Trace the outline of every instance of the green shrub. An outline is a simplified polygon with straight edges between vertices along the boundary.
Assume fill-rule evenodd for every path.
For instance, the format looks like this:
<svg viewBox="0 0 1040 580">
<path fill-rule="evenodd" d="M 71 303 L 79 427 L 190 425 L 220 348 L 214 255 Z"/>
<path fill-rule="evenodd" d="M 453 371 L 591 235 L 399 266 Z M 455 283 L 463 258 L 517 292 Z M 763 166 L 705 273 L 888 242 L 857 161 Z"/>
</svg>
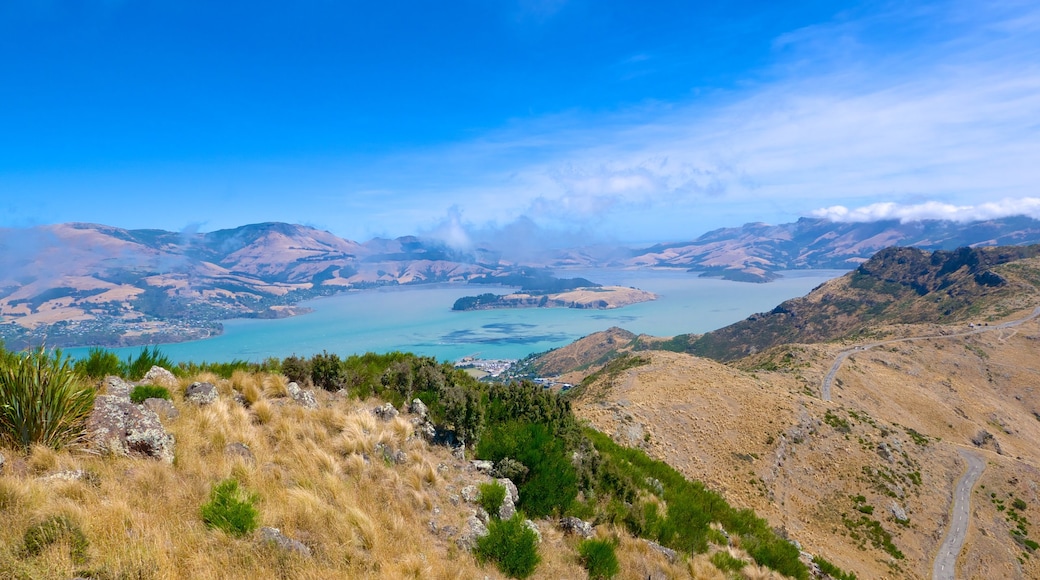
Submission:
<svg viewBox="0 0 1040 580">
<path fill-rule="evenodd" d="M 103 348 L 97 347 L 89 349 L 87 358 L 76 361 L 74 365 L 74 369 L 77 375 L 86 379 L 101 380 L 108 376 L 120 376 L 123 371 L 122 363 L 116 354 Z"/>
<path fill-rule="evenodd" d="M 820 569 L 823 573 L 828 575 L 835 580 L 857 580 L 856 574 L 849 572 L 845 572 L 832 563 L 828 561 L 821 556 L 815 555 L 812 560 Z"/>
<path fill-rule="evenodd" d="M 492 461 L 498 461 L 508 457 L 519 461 L 529 470 L 525 478 L 515 481 L 519 492 L 518 508 L 536 517 L 542 517 L 554 512 L 562 513 L 571 506 L 578 494 L 577 475 L 564 440 L 554 437 L 544 424 L 511 421 L 487 427 L 477 447 L 477 457 Z"/>
<path fill-rule="evenodd" d="M 121 375 L 128 380 L 141 380 L 153 366 L 158 366 L 172 371 L 176 367 L 168 357 L 161 352 L 157 346 L 143 348 L 136 358 L 129 355 L 123 366 Z"/>
<path fill-rule="evenodd" d="M 48 547 L 59 542 L 64 542 L 68 544 L 71 556 L 75 562 L 80 563 L 86 560 L 86 552 L 89 542 L 79 526 L 65 515 L 55 515 L 29 527 L 26 531 L 23 538 L 24 545 L 23 550 L 24 554 L 29 557 L 34 557 L 40 554 Z"/>
<path fill-rule="evenodd" d="M 532 574 L 540 559 L 537 550 L 537 536 L 525 523 L 523 514 L 518 513 L 508 520 L 492 520 L 488 528 L 488 534 L 478 540 L 475 550 L 479 562 L 492 561 L 502 573 L 514 578 L 525 578 Z"/>
<path fill-rule="evenodd" d="M 607 579 L 612 578 L 620 572 L 619 565 L 615 551 L 614 541 L 589 539 L 582 541 L 578 548 L 579 557 L 582 564 L 588 572 L 590 579 Z"/>
<path fill-rule="evenodd" d="M 156 385 L 138 385 L 133 388 L 130 393 L 130 398 L 133 403 L 140 404 L 145 400 L 151 398 L 156 398 L 170 400 L 171 396 L 169 390 L 164 387 Z"/>
<path fill-rule="evenodd" d="M 731 571 L 735 572 L 741 570 L 747 563 L 743 560 L 732 556 L 729 552 L 723 551 L 718 551 L 711 556 L 711 561 L 714 566 L 723 572 L 727 572 Z"/>
<path fill-rule="evenodd" d="M 479 485 L 480 496 L 479 503 L 488 514 L 495 518 L 497 518 L 507 490 L 501 483 L 495 482 L 483 483 Z"/>
<path fill-rule="evenodd" d="M 281 372 L 289 381 L 304 385 L 309 384 L 311 373 L 310 361 L 294 354 L 282 360 L 281 365 Z"/>
<path fill-rule="evenodd" d="M 258 527 L 258 513 L 254 505 L 258 499 L 255 495 L 243 496 L 238 483 L 235 479 L 228 479 L 223 481 L 211 490 L 209 502 L 201 506 L 201 514 L 203 521 L 208 527 L 220 529 L 232 535 L 241 536 L 248 534 Z"/>
<path fill-rule="evenodd" d="M 1020 498 L 1015 498 L 1012 503 L 1012 507 L 1020 511 L 1026 510 L 1028 506 L 1025 501 Z"/>
<path fill-rule="evenodd" d="M 5 356 L 0 364 L 0 439 L 25 448 L 37 443 L 58 449 L 82 436 L 85 423 L 93 407 L 95 390 L 80 384 L 67 358 L 63 358 L 60 350 L 49 352 L 41 348 L 14 356 Z"/>
<path fill-rule="evenodd" d="M 310 363 L 311 379 L 314 386 L 331 391 L 335 391 L 345 387 L 345 378 L 344 373 L 339 356 L 324 350 L 321 354 L 317 354 L 312 357 Z"/>
</svg>

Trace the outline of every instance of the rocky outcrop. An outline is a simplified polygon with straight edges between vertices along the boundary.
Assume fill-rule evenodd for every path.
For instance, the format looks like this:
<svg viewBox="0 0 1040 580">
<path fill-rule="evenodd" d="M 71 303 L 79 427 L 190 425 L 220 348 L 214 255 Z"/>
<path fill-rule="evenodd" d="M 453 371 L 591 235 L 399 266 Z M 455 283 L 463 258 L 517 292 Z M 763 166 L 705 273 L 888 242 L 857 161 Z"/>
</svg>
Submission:
<svg viewBox="0 0 1040 580">
<path fill-rule="evenodd" d="M 148 398 L 141 403 L 143 407 L 156 413 L 162 419 L 174 419 L 179 416 L 179 412 L 170 400 L 158 398 Z"/>
<path fill-rule="evenodd" d="M 499 519 L 504 520 L 511 519 L 516 512 L 515 505 L 519 498 L 517 487 L 510 479 L 504 478 L 500 478 L 495 480 L 507 490 L 502 503 L 499 508 Z"/>
<path fill-rule="evenodd" d="M 216 401 L 218 394 L 216 387 L 212 383 L 206 382 L 193 382 L 187 389 L 185 393 L 185 399 L 192 403 L 202 406 L 211 404 Z"/>
<path fill-rule="evenodd" d="M 123 456 L 135 456 L 155 459 L 168 463 L 173 463 L 175 442 L 173 436 L 166 431 L 155 412 L 144 407 L 135 405 L 127 398 L 111 395 L 98 395 L 95 400 L 94 407 L 88 419 L 86 427 L 86 436 L 90 446 L 97 451 Z"/>
<path fill-rule="evenodd" d="M 308 409 L 314 409 L 318 408 L 318 404 L 313 392 L 309 390 L 302 389 L 296 382 L 290 382 L 287 386 L 287 392 L 294 402 Z"/>
<path fill-rule="evenodd" d="M 311 555 L 311 551 L 306 545 L 299 541 L 286 536 L 281 532 L 279 528 L 267 527 L 262 527 L 259 531 L 259 539 L 262 544 L 275 547 L 288 553 L 295 554 L 309 558 Z"/>
<path fill-rule="evenodd" d="M 576 535 L 584 539 L 588 539 L 594 537 L 594 530 L 592 524 L 576 517 L 565 517 L 560 520 L 559 525 L 560 529 L 566 534 L 571 535 Z"/>
<path fill-rule="evenodd" d="M 456 545 L 463 550 L 469 551 L 475 548 L 478 540 L 488 534 L 487 526 L 483 523 L 476 512 L 468 518 L 465 525 L 465 530 L 456 541 Z"/>
<path fill-rule="evenodd" d="M 175 375 L 165 368 L 158 366 L 152 366 L 142 379 L 142 384 L 149 384 L 171 388 L 175 388 L 179 386 L 179 382 Z"/>
<path fill-rule="evenodd" d="M 384 421 L 388 421 L 398 416 L 398 410 L 390 403 L 385 403 L 385 404 L 372 410 L 372 414 Z"/>
<path fill-rule="evenodd" d="M 133 385 L 116 376 L 107 376 L 102 382 L 102 386 L 101 391 L 106 395 L 125 399 L 129 400 L 130 391 L 132 391 Z"/>
</svg>

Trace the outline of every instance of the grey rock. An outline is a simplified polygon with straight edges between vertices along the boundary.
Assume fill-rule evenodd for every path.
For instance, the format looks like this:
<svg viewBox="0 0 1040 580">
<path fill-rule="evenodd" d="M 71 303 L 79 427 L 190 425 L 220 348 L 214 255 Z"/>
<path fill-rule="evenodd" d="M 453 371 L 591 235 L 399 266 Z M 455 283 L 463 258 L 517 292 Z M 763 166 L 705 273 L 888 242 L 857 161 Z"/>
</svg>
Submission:
<svg viewBox="0 0 1040 580">
<path fill-rule="evenodd" d="M 436 437 L 436 428 L 430 421 L 424 418 L 416 417 L 411 420 L 416 434 L 426 441 L 432 443 Z"/>
<path fill-rule="evenodd" d="M 372 410 L 373 415 L 384 421 L 388 421 L 398 416 L 398 410 L 390 403 L 385 403 L 385 404 Z"/>
<path fill-rule="evenodd" d="M 892 501 L 889 507 L 889 509 L 893 516 L 900 522 L 905 522 L 910 521 L 904 509 L 899 504 L 894 501 Z"/>
<path fill-rule="evenodd" d="M 84 470 L 64 470 L 58 472 L 37 478 L 38 480 L 43 482 L 66 481 L 89 481 L 97 479 L 97 476 Z"/>
<path fill-rule="evenodd" d="M 426 405 L 420 399 L 416 398 L 410 403 L 408 410 L 411 413 L 425 420 L 428 416 L 428 409 Z"/>
<path fill-rule="evenodd" d="M 224 454 L 229 457 L 240 457 L 249 464 L 252 465 L 256 463 L 255 457 L 246 443 L 236 442 L 225 445 Z"/>
<path fill-rule="evenodd" d="M 312 391 L 300 388 L 296 382 L 290 382 L 287 386 L 287 390 L 291 398 L 298 404 L 309 409 L 314 409 L 318 408 L 318 404 Z"/>
<path fill-rule="evenodd" d="M 141 403 L 143 407 L 156 413 L 162 419 L 174 419 L 179 416 L 179 412 L 171 401 L 159 398 L 148 398 Z"/>
<path fill-rule="evenodd" d="M 559 526 L 565 534 L 569 534 L 576 535 L 584 539 L 588 539 L 594 537 L 594 530 L 592 524 L 575 517 L 565 517 L 560 520 Z"/>
<path fill-rule="evenodd" d="M 499 507 L 498 514 L 500 520 L 507 520 L 511 518 L 515 515 L 516 511 L 515 503 L 508 493 L 507 493 Z"/>
<path fill-rule="evenodd" d="M 471 464 L 477 471 L 482 472 L 489 472 L 493 467 L 493 462 L 484 460 L 471 460 Z"/>
<path fill-rule="evenodd" d="M 268 545 L 272 545 L 284 551 L 306 557 L 311 557 L 311 550 L 305 545 L 297 540 L 289 538 L 283 534 L 278 528 L 266 527 L 261 527 L 259 533 L 261 542 Z"/>
<path fill-rule="evenodd" d="M 101 395 L 96 397 L 94 406 L 86 424 L 86 437 L 89 445 L 97 451 L 110 453 L 123 456 L 142 456 L 156 459 L 169 463 L 173 463 L 175 442 L 173 436 L 166 432 L 155 412 L 133 404 L 127 399 L 110 395 Z"/>
<path fill-rule="evenodd" d="M 478 518 L 475 513 L 467 519 L 466 526 L 466 531 L 456 539 L 456 545 L 460 548 L 466 550 L 472 550 L 476 545 L 478 540 L 488 534 L 488 528 Z"/>
<path fill-rule="evenodd" d="M 211 404 L 216 401 L 218 395 L 216 387 L 212 383 L 204 382 L 194 382 L 186 389 L 185 397 L 188 401 L 202 406 Z"/>
<path fill-rule="evenodd" d="M 468 503 L 476 503 L 479 499 L 480 495 L 479 491 L 476 486 L 472 485 L 468 485 L 462 488 L 461 493 L 462 499 Z"/>
<path fill-rule="evenodd" d="M 532 531 L 533 531 L 537 539 L 537 543 L 540 544 L 542 541 L 542 537 L 539 529 L 536 523 L 530 519 L 526 519 L 524 522 L 525 526 Z"/>
<path fill-rule="evenodd" d="M 0 473 L 2 473 L 3 469 L 6 459 L 2 453 L 0 453 Z"/>
<path fill-rule="evenodd" d="M 179 386 L 179 381 L 173 373 L 163 367 L 157 366 L 152 366 L 142 379 L 142 384 L 149 384 L 172 388 Z"/>
<path fill-rule="evenodd" d="M 465 460 L 465 449 L 464 445 L 459 445 L 452 449 L 452 456 L 457 459 L 461 460 Z"/>
<path fill-rule="evenodd" d="M 106 395 L 125 399 L 129 399 L 130 392 L 134 386 L 118 377 L 114 376 L 109 376 L 104 379 L 102 383 L 103 391 Z"/>
<path fill-rule="evenodd" d="M 655 551 L 659 552 L 667 558 L 670 563 L 675 563 L 678 557 L 678 555 L 676 551 L 662 546 L 654 542 L 648 540 L 644 540 L 648 546 Z"/>
<path fill-rule="evenodd" d="M 489 524 L 490 520 L 490 516 L 487 511 L 482 508 L 483 507 L 479 507 L 475 510 L 475 514 L 478 520 L 485 525 L 485 526 Z"/>
</svg>

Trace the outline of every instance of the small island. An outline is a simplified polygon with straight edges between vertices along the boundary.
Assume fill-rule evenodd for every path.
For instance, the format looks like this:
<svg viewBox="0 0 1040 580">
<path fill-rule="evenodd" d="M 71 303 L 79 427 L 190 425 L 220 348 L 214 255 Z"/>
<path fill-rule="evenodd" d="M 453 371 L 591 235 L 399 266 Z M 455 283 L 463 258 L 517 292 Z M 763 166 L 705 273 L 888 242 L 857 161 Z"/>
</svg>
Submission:
<svg viewBox="0 0 1040 580">
<path fill-rule="evenodd" d="M 509 281 L 515 283 L 520 282 L 521 290 L 510 294 L 500 295 L 492 293 L 485 293 L 475 296 L 467 296 L 457 300 L 452 309 L 456 311 L 462 311 L 504 308 L 555 307 L 587 309 L 610 309 L 653 300 L 657 298 L 655 294 L 634 288 L 618 286 L 603 286 L 582 278 L 560 279 L 544 276 L 528 277 L 522 279 L 510 278 Z M 475 283 L 492 283 L 490 278 Z"/>
</svg>

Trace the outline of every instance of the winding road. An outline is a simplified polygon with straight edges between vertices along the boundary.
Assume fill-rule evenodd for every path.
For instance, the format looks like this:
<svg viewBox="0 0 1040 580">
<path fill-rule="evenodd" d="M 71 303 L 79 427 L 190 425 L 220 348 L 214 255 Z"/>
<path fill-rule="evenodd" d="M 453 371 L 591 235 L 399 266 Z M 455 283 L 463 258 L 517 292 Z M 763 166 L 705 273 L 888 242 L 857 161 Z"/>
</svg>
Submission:
<svg viewBox="0 0 1040 580">
<path fill-rule="evenodd" d="M 985 462 L 980 455 L 970 449 L 958 449 L 958 453 L 967 461 L 967 469 L 957 484 L 954 491 L 950 522 L 946 538 L 940 547 L 933 566 L 933 580 L 954 580 L 956 561 L 963 546 L 970 518 L 971 494 L 974 487 L 985 468 Z M 961 337 L 1015 327 L 1040 316 L 1040 307 L 1036 307 L 1031 313 L 1023 318 L 991 326 L 977 327 L 969 331 L 952 334 L 912 337 L 887 340 L 855 347 L 839 352 L 821 385 L 821 398 L 826 401 L 831 401 L 831 387 L 837 373 L 846 359 L 854 353 L 866 351 L 877 346 L 910 341 Z"/>
<path fill-rule="evenodd" d="M 940 547 L 933 566 L 933 580 L 954 580 L 956 561 L 963 546 L 970 518 L 970 509 L 971 493 L 985 467 L 985 462 L 981 456 L 971 450 L 961 449 L 957 451 L 967 461 L 968 467 L 956 486 L 954 492 L 949 528 L 945 539 Z"/>
<path fill-rule="evenodd" d="M 822 382 L 821 389 L 821 398 L 826 401 L 830 401 L 833 380 L 846 359 L 852 354 L 869 350 L 875 347 L 894 343 L 961 337 L 1011 328 L 1022 324 L 1040 316 L 1040 305 L 1034 309 L 1032 313 L 1023 318 L 1002 323 L 998 325 L 977 327 L 970 331 L 951 334 L 910 337 L 887 340 L 854 347 L 840 352 L 836 357 L 831 367 Z"/>
</svg>

